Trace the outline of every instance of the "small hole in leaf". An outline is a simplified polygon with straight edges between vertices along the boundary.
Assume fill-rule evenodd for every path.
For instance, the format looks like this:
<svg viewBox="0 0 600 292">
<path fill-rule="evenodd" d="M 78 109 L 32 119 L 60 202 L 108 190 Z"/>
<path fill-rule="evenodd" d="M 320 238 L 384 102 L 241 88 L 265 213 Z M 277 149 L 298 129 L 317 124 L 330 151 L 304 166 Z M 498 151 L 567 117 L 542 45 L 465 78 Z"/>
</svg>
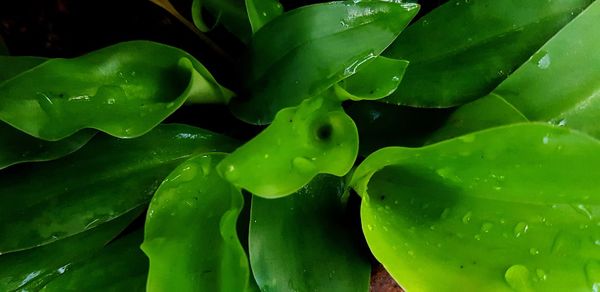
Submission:
<svg viewBox="0 0 600 292">
<path fill-rule="evenodd" d="M 324 124 L 320 126 L 319 126 L 316 132 L 317 138 L 320 140 L 329 140 L 331 137 L 333 133 L 333 126 L 332 128 L 331 124 Z"/>
</svg>

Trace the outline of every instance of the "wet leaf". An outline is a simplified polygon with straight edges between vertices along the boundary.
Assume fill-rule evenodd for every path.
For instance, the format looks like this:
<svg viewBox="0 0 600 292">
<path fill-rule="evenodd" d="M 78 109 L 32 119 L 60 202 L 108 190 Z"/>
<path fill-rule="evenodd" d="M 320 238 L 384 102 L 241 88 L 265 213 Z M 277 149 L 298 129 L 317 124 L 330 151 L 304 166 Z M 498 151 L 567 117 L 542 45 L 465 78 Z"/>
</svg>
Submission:
<svg viewBox="0 0 600 292">
<path fill-rule="evenodd" d="M 370 156 L 359 166 L 354 175 L 353 186 L 362 195 L 361 218 L 366 239 L 374 255 L 406 290 L 427 291 L 456 290 L 481 291 L 507 291 L 592 290 L 598 284 L 598 275 L 600 227 L 596 224 L 600 211 L 599 172 L 595 171 L 600 162 L 600 142 L 575 131 L 543 124 L 529 123 L 511 125 L 478 132 L 418 149 L 395 147 L 381 149 Z"/>
<path fill-rule="evenodd" d="M 424 107 L 447 107 L 463 104 L 487 94 L 542 45 L 593 1 L 589 0 L 541 0 L 521 1 L 473 0 L 452 0 L 436 9 L 414 23 L 403 32 L 383 55 L 408 60 L 410 65 L 398 90 L 384 101 L 390 103 Z"/>
<path fill-rule="evenodd" d="M 101 249 L 107 243 L 115 237 L 136 217 L 141 213 L 142 208 L 136 208 L 128 213 L 79 234 L 42 246 L 22 251 L 6 254 L 0 256 L 0 290 L 4 291 L 23 290 L 28 291 L 37 290 L 50 281 L 68 271 L 77 263 L 87 260 L 91 254 Z"/>
<path fill-rule="evenodd" d="M 205 68 L 190 55 L 173 47 L 145 41 L 132 41 L 111 46 L 74 59 L 55 59 L 47 61 L 15 77 L 0 83 L 0 119 L 33 136 L 47 140 L 57 140 L 67 137 L 81 129 L 94 128 L 122 138 L 130 138 L 139 136 L 149 131 L 173 112 L 187 100 L 194 102 L 227 102 L 231 95 L 229 91 L 219 85 Z"/>
<path fill-rule="evenodd" d="M 309 182 L 319 173 L 333 174 L 337 176 L 343 176 L 350 170 L 356 158 L 358 149 L 358 136 L 356 128 L 351 118 L 345 114 L 338 100 L 332 99 L 330 95 L 306 100 L 298 107 L 284 109 L 279 112 L 272 124 L 254 138 L 237 149 L 220 163 L 218 167 L 219 172 L 235 186 L 245 189 L 258 196 L 269 198 L 282 197 L 293 193 Z"/>
<path fill-rule="evenodd" d="M 134 139 L 119 139 L 105 135 L 97 135 L 80 150 L 59 160 L 8 168 L 0 172 L 0 253 L 21 250 L 45 244 L 79 233 L 117 217 L 141 205 L 147 204 L 161 181 L 179 164 L 191 156 L 210 151 L 232 151 L 237 143 L 226 137 L 193 127 L 173 124 L 160 126 L 142 137 Z"/>
<path fill-rule="evenodd" d="M 157 191 L 150 205 L 146 220 L 144 241 L 142 248 L 150 259 L 150 268 L 148 280 L 148 291 L 243 291 L 248 287 L 250 275 L 248 261 L 236 233 L 236 222 L 243 204 L 242 193 L 218 175 L 215 167 L 225 154 L 204 154 L 190 159 L 179 166 L 166 178 Z"/>
<path fill-rule="evenodd" d="M 363 2 L 345 1 L 318 4 L 306 6 L 289 11 L 274 19 L 258 31 L 254 36 L 250 45 L 250 71 L 246 83 L 251 93 L 250 99 L 232 103 L 232 110 L 240 119 L 257 124 L 269 124 L 274 118 L 276 113 L 283 108 L 297 106 L 305 99 L 319 94 L 339 81 L 356 73 L 359 67 L 366 64 L 378 55 L 392 42 L 418 11 L 418 5 L 376 1 L 372 2 Z"/>
<path fill-rule="evenodd" d="M 247 9 L 248 16 L 253 32 L 257 31 L 264 25 L 276 17 L 283 13 L 283 7 L 278 0 L 245 0 L 246 9 Z"/>
</svg>

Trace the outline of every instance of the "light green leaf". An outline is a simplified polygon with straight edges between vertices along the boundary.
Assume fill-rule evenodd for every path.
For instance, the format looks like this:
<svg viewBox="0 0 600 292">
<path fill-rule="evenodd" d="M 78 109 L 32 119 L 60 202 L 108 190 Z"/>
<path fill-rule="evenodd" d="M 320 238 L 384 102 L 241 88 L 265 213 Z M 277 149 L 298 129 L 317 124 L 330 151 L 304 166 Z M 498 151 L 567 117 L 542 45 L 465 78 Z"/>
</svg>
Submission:
<svg viewBox="0 0 600 292">
<path fill-rule="evenodd" d="M 521 64 L 545 42 L 590 4 L 594 0 L 531 0 L 527 1 L 509 0 L 451 0 L 428 14 L 413 24 L 402 33 L 383 55 L 407 60 L 411 63 L 398 90 L 384 101 L 389 103 L 425 107 L 447 107 L 463 104 L 487 94 Z"/>
<path fill-rule="evenodd" d="M 137 291 L 141 292 L 146 291 L 146 282 L 148 271 L 148 260 L 139 247 L 143 240 L 143 230 L 140 229 L 114 241 L 85 261 L 75 264 L 64 273 L 43 287 L 40 291 L 47 292 L 55 291 L 59 292 L 72 291 L 102 291 L 125 291 L 132 292 Z"/>
<path fill-rule="evenodd" d="M 298 107 L 284 109 L 279 112 L 271 125 L 254 138 L 237 149 L 220 163 L 218 167 L 219 172 L 228 180 L 237 187 L 246 189 L 255 195 L 268 198 L 273 198 L 285 196 L 295 192 L 308 183 L 319 173 L 333 174 L 337 176 L 343 176 L 350 170 L 356 158 L 358 149 L 358 136 L 356 128 L 351 118 L 345 114 L 338 100 L 333 100 L 329 97 L 318 97 L 306 100 Z"/>
<path fill-rule="evenodd" d="M 0 256 L 0 290 L 5 291 L 36 291 L 55 278 L 70 270 L 75 264 L 86 260 L 93 253 L 101 249 L 107 243 L 115 237 L 134 219 L 142 212 L 142 208 L 136 208 L 128 213 L 74 236 L 65 238 L 46 245 L 22 251 L 6 254 Z"/>
<path fill-rule="evenodd" d="M 179 125 L 161 125 L 144 136 L 134 139 L 119 139 L 105 135 L 97 135 L 80 150 L 64 158 L 53 161 L 19 166 L 0 171 L 0 253 L 21 250 L 49 243 L 84 231 L 121 215 L 141 205 L 147 204 L 161 181 L 179 164 L 191 156 L 210 151 L 232 151 L 237 143 L 228 138 L 203 130 L 189 126 Z"/>
<path fill-rule="evenodd" d="M 369 63 L 365 65 L 355 74 L 345 79 L 334 85 L 335 94 L 342 99 L 347 99 L 356 101 L 361 100 L 377 100 L 388 96 L 396 90 L 401 82 L 403 76 L 406 69 L 409 64 L 408 61 L 388 58 L 379 56 Z"/>
<path fill-rule="evenodd" d="M 310 183 L 291 196 L 278 199 L 264 199 L 256 196 L 252 198 L 249 245 L 252 270 L 261 291 L 369 291 L 370 265 L 369 259 L 364 257 L 359 247 L 350 216 L 342 199 L 345 190 L 343 179 L 327 175 L 316 176 Z"/>
<path fill-rule="evenodd" d="M 304 99 L 318 95 L 339 81 L 357 72 L 359 66 L 367 63 L 378 55 L 389 45 L 416 14 L 419 6 L 415 4 L 405 4 L 382 2 L 366 2 L 344 1 L 309 5 L 289 11 L 274 19 L 258 31 L 254 36 L 250 46 L 250 67 L 246 84 L 250 92 L 250 99 L 231 103 L 232 111 L 241 119 L 251 123 L 266 124 L 271 122 L 280 109 L 299 105 Z"/>
<path fill-rule="evenodd" d="M 81 129 L 94 128 L 122 138 L 130 138 L 140 136 L 150 130 L 172 113 L 188 99 L 192 102 L 227 102 L 231 95 L 229 91 L 219 85 L 205 68 L 190 55 L 178 49 L 155 43 L 144 41 L 132 41 L 111 46 L 74 59 L 55 59 L 47 61 L 0 84 L 0 119 L 33 136 L 47 140 L 57 140 L 67 137 Z"/>
<path fill-rule="evenodd" d="M 433 135 L 431 139 L 435 141 L 498 125 L 514 123 L 524 119 L 548 122 L 561 126 L 567 126 L 587 133 L 600 139 L 600 124 L 595 121 L 600 115 L 600 54 L 592 53 L 600 51 L 600 32 L 596 28 L 600 22 L 600 2 L 595 2 L 558 33 L 507 79 L 498 86 L 491 94 L 458 109 L 451 117 L 446 126 Z"/>
<path fill-rule="evenodd" d="M 599 273 L 600 251 L 597 244 L 600 239 L 600 226 L 596 224 L 600 213 L 600 173 L 596 171 L 600 161 L 600 142 L 588 136 L 566 129 L 543 124 L 528 123 L 505 126 L 471 134 L 418 149 L 396 147 L 384 148 L 369 156 L 356 170 L 352 185 L 362 196 L 361 216 L 363 228 L 368 244 L 375 256 L 407 291 L 590 291 L 600 283 Z"/>
<path fill-rule="evenodd" d="M 248 261 L 236 233 L 236 222 L 243 204 L 243 198 L 241 192 L 219 176 L 214 168 L 225 154 L 205 154 L 190 159 L 179 166 L 166 178 L 157 191 L 151 203 L 146 220 L 144 241 L 142 248 L 150 259 L 150 268 L 148 280 L 148 291 L 243 291 L 248 287 L 250 275 Z"/>
</svg>

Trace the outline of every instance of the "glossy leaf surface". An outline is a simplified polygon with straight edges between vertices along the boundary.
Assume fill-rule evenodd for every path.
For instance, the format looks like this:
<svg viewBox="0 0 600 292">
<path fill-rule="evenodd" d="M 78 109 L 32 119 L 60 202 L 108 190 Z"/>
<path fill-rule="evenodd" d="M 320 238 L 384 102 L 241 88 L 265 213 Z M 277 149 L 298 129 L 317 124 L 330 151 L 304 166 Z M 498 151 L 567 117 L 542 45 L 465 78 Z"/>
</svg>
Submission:
<svg viewBox="0 0 600 292">
<path fill-rule="evenodd" d="M 173 47 L 145 41 L 132 41 L 111 46 L 74 59 L 54 59 L 43 63 L 13 78 L 0 83 L 0 119 L 33 136 L 47 140 L 60 140 L 84 128 L 94 128 L 122 138 L 129 138 L 139 136 L 150 130 L 173 112 L 188 99 L 194 102 L 226 102 L 231 95 L 228 90 L 220 86 L 203 66 L 187 53 Z"/>
<path fill-rule="evenodd" d="M 339 81 L 355 73 L 360 65 L 364 64 L 379 54 L 392 42 L 418 11 L 418 5 L 386 2 L 360 2 L 346 1 L 317 4 L 306 6 L 287 12 L 273 20 L 259 30 L 254 36 L 250 46 L 250 64 L 247 82 L 251 95 L 249 100 L 232 103 L 232 111 L 239 117 L 248 122 L 259 124 L 269 124 L 279 110 L 300 104 L 304 99 L 317 95 Z"/>
<path fill-rule="evenodd" d="M 252 30 L 245 5 L 243 0 L 194 0 L 192 4 L 192 14 L 194 21 L 199 28 L 207 27 L 202 17 L 202 9 L 208 10 L 216 20 L 217 24 L 221 24 L 230 32 L 239 38 L 243 42 L 247 43 L 250 39 L 252 35 Z M 200 25 L 197 24 L 204 24 L 204 26 Z"/>
<path fill-rule="evenodd" d="M 101 249 L 107 243 L 115 237 L 136 217 L 141 213 L 142 209 L 138 208 L 115 219 L 102 224 L 96 227 L 71 237 L 56 241 L 50 244 L 22 251 L 6 254 L 0 256 L 0 290 L 4 291 L 23 290 L 28 291 L 40 289 L 43 285 L 71 269 L 75 264 L 86 260 L 93 253 Z"/>
<path fill-rule="evenodd" d="M 148 271 L 148 260 L 141 250 L 140 245 L 143 240 L 143 230 L 140 229 L 114 241 L 85 261 L 75 264 L 67 271 L 43 287 L 40 291 L 48 292 L 53 291 L 61 292 L 66 291 L 125 291 L 132 292 L 137 291 L 141 292 L 146 291 L 146 282 Z"/>
<path fill-rule="evenodd" d="M 0 122 L 0 169 L 19 163 L 34 161 L 43 161 L 58 158 L 68 154 L 82 147 L 97 132 L 93 130 L 87 130 L 81 131 L 63 140 L 51 142 L 35 138 L 18 130 L 7 124 Z M 0 56 L 0 82 L 9 79 L 46 61 L 46 58 L 32 57 L 18 57 Z"/>
<path fill-rule="evenodd" d="M 293 195 L 278 199 L 264 199 L 256 196 L 252 198 L 251 224 L 249 241 L 252 270 L 261 291 L 368 291 L 369 286 L 370 264 L 368 258 L 364 258 L 358 247 L 351 220 L 342 199 L 344 188 L 343 179 L 328 175 L 320 175 Z"/>
<path fill-rule="evenodd" d="M 219 164 L 218 169 L 223 176 L 236 186 L 245 189 L 258 196 L 272 198 L 285 196 L 293 193 L 309 182 L 319 173 L 325 173 L 343 176 L 350 170 L 356 158 L 358 149 L 358 136 L 356 128 L 351 118 L 345 114 L 338 101 L 327 97 L 316 97 L 305 101 L 298 107 L 284 109 L 279 112 L 272 124 L 254 138 L 236 150 Z"/>
<path fill-rule="evenodd" d="M 600 161 L 600 142 L 588 136 L 566 129 L 543 124 L 529 123 L 512 125 L 478 132 L 419 149 L 395 147 L 385 148 L 369 156 L 356 170 L 353 185 L 362 196 L 361 214 L 363 230 L 372 251 L 376 257 L 405 289 L 419 291 L 462 290 L 469 291 L 548 291 L 553 290 L 590 291 L 599 285 L 600 250 L 598 246 L 600 227 L 597 223 L 600 212 L 600 173 L 596 171 Z"/>
<path fill-rule="evenodd" d="M 97 135 L 81 149 L 73 154 L 58 160 L 6 169 L 0 172 L 0 254 L 33 247 L 49 243 L 68 236 L 76 234 L 119 216 L 138 206 L 147 204 L 161 181 L 180 163 L 191 156 L 210 151 L 231 151 L 237 144 L 228 138 L 203 130 L 189 126 L 171 124 L 160 126 L 142 137 L 134 139 L 119 139 L 105 135 Z"/>
<path fill-rule="evenodd" d="M 600 51 L 600 32 L 596 29 L 600 15 L 600 3 L 595 2 L 558 33 L 526 62 L 488 96 L 459 108 L 447 125 L 432 137 L 433 140 L 439 140 L 492 126 L 517 122 L 526 118 L 532 121 L 543 121 L 580 130 L 596 137 L 600 137 L 600 124 L 596 122 L 600 114 L 600 54 L 591 53 Z M 486 117 L 482 117 L 481 112 L 486 112 Z M 487 122 L 482 122 L 484 118 Z"/>
<path fill-rule="evenodd" d="M 247 9 L 248 16 L 253 32 L 257 31 L 264 25 L 274 18 L 282 14 L 283 12 L 283 7 L 278 0 L 245 0 L 246 9 Z"/>
<path fill-rule="evenodd" d="M 151 203 L 146 220 L 144 241 L 142 248 L 150 259 L 150 268 L 148 280 L 148 291 L 243 291 L 247 288 L 250 275 L 248 261 L 236 233 L 237 218 L 243 205 L 242 193 L 218 175 L 215 167 L 225 154 L 204 154 L 190 159 L 179 166 L 166 178 L 157 191 Z"/>
<path fill-rule="evenodd" d="M 487 94 L 559 30 L 593 1 L 589 0 L 535 0 L 527 1 L 509 0 L 505 1 L 489 0 L 452 0 L 441 6 L 417 21 L 404 31 L 383 55 L 403 59 L 411 63 L 398 90 L 384 101 L 391 103 L 423 107 L 446 107 L 458 105 L 468 102 Z"/>
<path fill-rule="evenodd" d="M 379 56 L 359 70 L 357 73 L 345 79 L 333 86 L 336 93 L 340 98 L 358 101 L 359 100 L 377 100 L 388 96 L 394 92 L 398 87 L 406 69 L 409 64 L 407 61 L 388 58 Z"/>
</svg>

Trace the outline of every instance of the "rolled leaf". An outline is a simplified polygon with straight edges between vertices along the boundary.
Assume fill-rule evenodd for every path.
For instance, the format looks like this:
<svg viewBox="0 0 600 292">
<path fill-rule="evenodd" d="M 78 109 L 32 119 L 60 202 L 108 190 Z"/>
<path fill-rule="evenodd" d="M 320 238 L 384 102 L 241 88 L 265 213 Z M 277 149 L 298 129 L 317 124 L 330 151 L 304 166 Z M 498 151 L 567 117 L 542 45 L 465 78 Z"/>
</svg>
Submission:
<svg viewBox="0 0 600 292">
<path fill-rule="evenodd" d="M 225 154 L 205 154 L 190 159 L 176 168 L 162 183 L 151 202 L 146 220 L 144 241 L 142 248 L 150 260 L 150 269 L 148 279 L 148 291 L 245 291 L 249 284 L 249 270 L 248 261 L 236 233 L 236 222 L 243 204 L 242 193 L 218 175 L 215 167 Z"/>
<path fill-rule="evenodd" d="M 79 234 L 56 241 L 50 244 L 22 251 L 6 254 L 0 256 L 0 291 L 12 291 L 16 290 L 25 291 L 38 290 L 50 281 L 68 271 L 77 264 L 87 260 L 91 254 L 100 250 L 107 243 L 115 237 L 134 219 L 142 212 L 142 208 L 137 208 L 121 216 Z"/>
<path fill-rule="evenodd" d="M 205 22 L 202 16 L 202 9 L 206 9 L 216 19 L 217 24 L 221 24 L 230 32 L 239 38 L 242 42 L 247 43 L 250 39 L 252 35 L 252 30 L 248 15 L 244 4 L 244 0 L 193 0 L 192 7 L 192 17 L 195 24 L 200 30 L 207 29 L 209 26 L 205 24 Z"/>
<path fill-rule="evenodd" d="M 317 95 L 339 81 L 357 72 L 359 66 L 365 64 L 378 55 L 392 42 L 418 11 L 418 5 L 376 1 L 368 2 L 345 1 L 318 4 L 306 6 L 284 13 L 261 28 L 254 36 L 250 45 L 250 65 L 247 83 L 250 93 L 250 99 L 232 104 L 232 111 L 240 118 L 248 122 L 259 124 L 269 124 L 279 110 L 300 104 L 304 99 Z"/>
<path fill-rule="evenodd" d="M 583 12 L 536 52 L 532 57 L 494 90 L 491 94 L 458 109 L 451 117 L 446 126 L 438 131 L 431 139 L 437 141 L 493 126 L 514 123 L 524 119 L 548 122 L 561 126 L 567 126 L 587 133 L 600 139 L 600 124 L 595 121 L 600 114 L 600 83 L 599 79 L 600 65 L 600 54 L 591 53 L 600 51 L 600 32 L 594 28 L 600 24 L 600 3 L 594 2 Z M 481 116 L 484 111 L 486 117 Z M 488 120 L 482 123 L 482 119 Z"/>
<path fill-rule="evenodd" d="M 354 175 L 353 186 L 362 196 L 361 215 L 363 230 L 370 248 L 375 256 L 406 291 L 591 291 L 600 284 L 598 274 L 600 229 L 597 220 L 600 215 L 600 173 L 596 171 L 600 161 L 600 141 L 568 129 L 542 124 L 529 123 L 511 125 L 478 132 L 418 149 L 395 147 L 385 148 L 374 153 L 359 166 Z"/>
<path fill-rule="evenodd" d="M 409 64 L 408 61 L 388 58 L 380 56 L 367 64 L 359 71 L 355 74 L 341 81 L 334 86 L 334 92 L 342 99 L 357 100 L 377 100 L 388 96 L 396 90 L 401 82 L 403 76 L 406 69 Z"/>
<path fill-rule="evenodd" d="M 283 7 L 278 0 L 245 0 L 246 7 L 249 21 L 251 25 L 253 33 L 259 30 L 263 26 L 274 18 L 282 14 L 283 12 Z"/>
<path fill-rule="evenodd" d="M 141 292 L 146 291 L 146 282 L 148 271 L 148 260 L 141 250 L 140 245 L 143 240 L 143 230 L 140 229 L 114 241 L 85 261 L 75 264 L 66 272 L 47 284 L 40 290 L 45 292 L 56 291 L 60 292 L 67 291 L 137 291 Z"/>
<path fill-rule="evenodd" d="M 333 174 L 337 176 L 343 176 L 350 170 L 356 158 L 358 149 L 358 136 L 356 128 L 351 118 L 344 113 L 339 101 L 328 96 L 314 98 L 306 100 L 298 107 L 284 109 L 279 112 L 271 125 L 254 138 L 237 149 L 220 163 L 218 167 L 219 172 L 228 180 L 237 187 L 245 189 L 258 196 L 269 198 L 281 197 L 294 193 L 308 183 L 319 173 Z"/>
<path fill-rule="evenodd" d="M 229 91 L 219 85 L 205 68 L 190 55 L 176 48 L 146 41 L 132 41 L 111 46 L 74 59 L 55 59 L 47 61 L 15 77 L 0 83 L 0 119 L 33 136 L 47 140 L 59 140 L 85 128 L 94 128 L 122 138 L 130 138 L 139 136 L 149 131 L 172 113 L 188 99 L 194 102 L 227 102 L 231 95 Z"/>
<path fill-rule="evenodd" d="M 11 168 L 0 171 L 0 253 L 21 250 L 45 244 L 79 233 L 117 217 L 141 205 L 147 204 L 161 181 L 179 164 L 191 156 L 210 151 L 232 151 L 237 144 L 230 139 L 210 132 L 189 126 L 172 124 L 160 126 L 146 135 L 136 139 L 119 139 L 105 135 L 97 135 L 80 150 L 68 156 L 58 160 Z"/>
<path fill-rule="evenodd" d="M 369 291 L 370 259 L 364 257 L 358 246 L 353 227 L 342 198 L 345 189 L 343 179 L 328 175 L 316 176 L 310 183 L 291 196 L 278 199 L 264 199 L 256 196 L 252 198 L 252 205 L 250 225 L 249 250 L 252 270 L 261 291 Z"/>
<path fill-rule="evenodd" d="M 534 0 L 528 1 L 508 0 L 504 1 L 490 0 L 452 0 L 431 12 L 407 28 L 383 54 L 386 56 L 408 60 L 410 65 L 398 90 L 382 101 L 390 103 L 422 107 L 448 107 L 463 104 L 487 94 L 528 58 L 542 45 L 594 0 Z"/>
</svg>

